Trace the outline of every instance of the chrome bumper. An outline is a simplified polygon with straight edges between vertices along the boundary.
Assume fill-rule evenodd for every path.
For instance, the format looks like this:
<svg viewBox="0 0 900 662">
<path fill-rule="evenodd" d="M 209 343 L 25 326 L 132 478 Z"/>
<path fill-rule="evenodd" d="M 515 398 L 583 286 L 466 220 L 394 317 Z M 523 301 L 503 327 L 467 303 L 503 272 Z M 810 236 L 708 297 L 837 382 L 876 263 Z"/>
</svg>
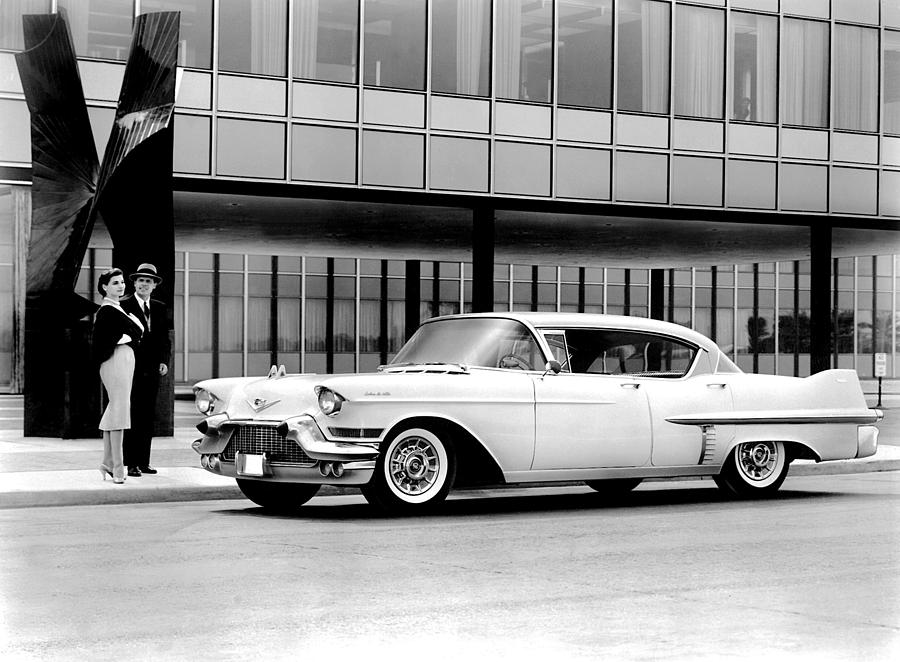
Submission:
<svg viewBox="0 0 900 662">
<path fill-rule="evenodd" d="M 235 478 L 247 477 L 274 481 L 342 485 L 362 485 L 369 482 L 374 472 L 378 449 L 378 442 L 353 443 L 327 440 L 323 435 L 318 425 L 311 416 L 305 415 L 290 418 L 279 424 L 269 423 L 286 441 L 296 443 L 314 463 L 298 465 L 294 463 L 272 462 L 264 454 L 263 459 L 263 476 L 242 473 L 241 455 L 235 456 L 235 461 L 223 459 L 221 455 L 225 450 L 235 429 L 243 425 L 259 426 L 261 422 L 250 420 L 230 420 L 225 413 L 207 419 L 198 427 L 204 433 L 204 437 L 193 442 L 192 447 L 201 457 L 201 466 L 212 473 Z"/>
<path fill-rule="evenodd" d="M 860 458 L 869 457 L 876 454 L 877 450 L 878 428 L 872 425 L 860 425 L 858 428 L 858 449 L 856 458 Z"/>
<path fill-rule="evenodd" d="M 301 466 L 277 463 L 264 462 L 264 476 L 242 476 L 238 471 L 236 462 L 224 461 L 217 455 L 201 455 L 201 464 L 206 470 L 214 474 L 233 478 L 244 478 L 277 482 L 358 486 L 367 484 L 371 480 L 375 467 L 375 460 L 369 460 L 343 463 L 343 474 L 339 477 L 332 475 L 324 476 L 320 470 L 320 461 L 311 466 Z"/>
<path fill-rule="evenodd" d="M 312 417 L 307 415 L 303 415 L 285 420 L 278 427 L 278 432 L 287 439 L 295 441 L 309 457 L 318 460 L 348 462 L 362 460 L 374 460 L 378 454 L 378 442 L 372 442 L 354 443 L 333 441 L 325 439 L 318 425 Z"/>
</svg>

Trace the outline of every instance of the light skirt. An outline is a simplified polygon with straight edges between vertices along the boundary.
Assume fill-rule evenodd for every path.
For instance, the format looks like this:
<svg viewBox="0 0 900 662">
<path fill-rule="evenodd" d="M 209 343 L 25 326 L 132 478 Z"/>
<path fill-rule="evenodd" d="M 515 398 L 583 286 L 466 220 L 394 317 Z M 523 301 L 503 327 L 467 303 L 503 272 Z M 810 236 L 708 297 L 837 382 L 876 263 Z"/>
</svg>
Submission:
<svg viewBox="0 0 900 662">
<path fill-rule="evenodd" d="M 99 424 L 99 429 L 105 431 L 112 430 L 127 429 L 131 428 L 130 403 L 135 360 L 134 353 L 129 345 L 122 344 L 117 346 L 112 356 L 100 365 L 100 378 L 109 396 L 109 402 Z"/>
</svg>

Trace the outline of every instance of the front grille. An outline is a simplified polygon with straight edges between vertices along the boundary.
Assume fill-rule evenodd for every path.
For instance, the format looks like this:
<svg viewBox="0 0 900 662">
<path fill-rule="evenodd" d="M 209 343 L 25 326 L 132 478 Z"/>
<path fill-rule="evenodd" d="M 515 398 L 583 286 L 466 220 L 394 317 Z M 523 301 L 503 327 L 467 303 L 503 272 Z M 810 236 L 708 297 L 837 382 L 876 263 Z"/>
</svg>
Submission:
<svg viewBox="0 0 900 662">
<path fill-rule="evenodd" d="M 371 439 L 378 439 L 384 429 L 367 428 L 329 427 L 328 429 L 331 435 L 335 437 L 343 438 L 362 439 L 366 438 Z"/>
<path fill-rule="evenodd" d="M 274 426 L 235 425 L 234 433 L 222 454 L 222 459 L 226 461 L 234 461 L 236 453 L 257 454 L 265 453 L 270 462 L 311 466 L 316 463 L 295 442 L 281 437 Z"/>
</svg>

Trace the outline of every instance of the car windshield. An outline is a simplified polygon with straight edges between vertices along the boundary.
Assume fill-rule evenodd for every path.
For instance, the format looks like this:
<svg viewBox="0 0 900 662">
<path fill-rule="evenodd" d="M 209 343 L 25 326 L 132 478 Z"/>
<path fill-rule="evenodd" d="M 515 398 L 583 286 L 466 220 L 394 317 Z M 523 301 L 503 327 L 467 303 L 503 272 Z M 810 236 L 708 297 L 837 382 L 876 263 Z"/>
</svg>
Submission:
<svg viewBox="0 0 900 662">
<path fill-rule="evenodd" d="M 454 363 L 463 365 L 524 370 L 540 370 L 544 368 L 545 360 L 539 346 L 527 328 L 518 321 L 498 318 L 458 318 L 437 321 L 423 324 L 396 356 L 390 365 L 402 365 L 432 363 Z"/>
</svg>

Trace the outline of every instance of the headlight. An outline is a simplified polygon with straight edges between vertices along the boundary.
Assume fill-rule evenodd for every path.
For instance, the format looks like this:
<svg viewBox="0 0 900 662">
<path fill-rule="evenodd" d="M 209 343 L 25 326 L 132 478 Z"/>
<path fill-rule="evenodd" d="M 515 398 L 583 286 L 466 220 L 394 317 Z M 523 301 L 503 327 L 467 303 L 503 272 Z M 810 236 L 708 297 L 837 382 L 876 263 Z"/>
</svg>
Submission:
<svg viewBox="0 0 900 662">
<path fill-rule="evenodd" d="M 219 400 L 213 393 L 201 388 L 195 388 L 195 403 L 199 412 L 206 415 L 211 415 L 214 411 Z"/>
<path fill-rule="evenodd" d="M 316 388 L 319 407 L 324 414 L 331 416 L 335 415 L 340 411 L 344 398 L 330 389 L 321 386 Z"/>
</svg>

